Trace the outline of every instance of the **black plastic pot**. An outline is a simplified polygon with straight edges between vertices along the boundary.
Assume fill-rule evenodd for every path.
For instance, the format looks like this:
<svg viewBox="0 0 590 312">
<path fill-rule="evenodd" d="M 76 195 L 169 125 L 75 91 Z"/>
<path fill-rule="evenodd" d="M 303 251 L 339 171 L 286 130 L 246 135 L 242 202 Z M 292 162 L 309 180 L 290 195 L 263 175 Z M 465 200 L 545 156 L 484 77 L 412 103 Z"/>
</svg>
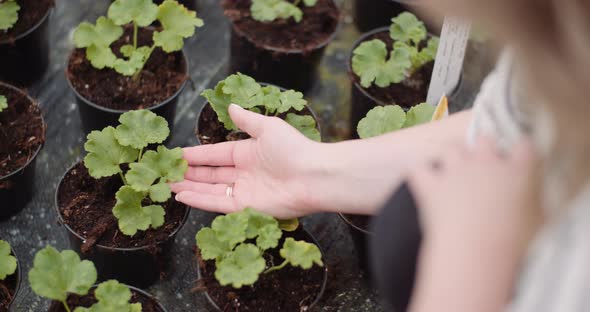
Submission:
<svg viewBox="0 0 590 312">
<path fill-rule="evenodd" d="M 231 74 L 239 72 L 250 76 L 259 81 L 264 81 L 285 87 L 285 88 L 298 90 L 303 92 L 307 91 L 314 85 L 317 80 L 317 75 L 318 68 L 326 47 L 334 38 L 338 30 L 338 26 L 332 35 L 312 49 L 308 51 L 298 50 L 290 50 L 267 46 L 262 46 L 250 39 L 246 33 L 232 24 L 231 30 L 230 47 L 230 65 L 229 69 Z"/>
<path fill-rule="evenodd" d="M 0 208 L 0 219 L 3 219 L 13 215 L 21 211 L 26 206 L 33 196 L 35 181 L 36 159 L 43 146 L 41 144 L 39 147 L 24 166 L 17 170 L 7 175 L 0 178 L 0 201 L 2 204 L 2 208 Z M 11 89 L 15 92 L 19 93 L 28 98 L 31 104 L 36 102 L 34 100 L 21 90 L 9 85 L 0 82 L 0 86 Z"/>
<path fill-rule="evenodd" d="M 422 3 L 421 5 L 420 1 L 407 0 L 354 0 L 354 18 L 357 28 L 364 33 L 380 27 L 391 25 L 391 19 L 403 12 L 408 11 L 414 14 L 423 20 L 425 19 L 420 12 Z M 433 21 L 427 20 L 424 22 L 430 27 L 428 28 L 438 32 L 442 27 L 442 20 Z"/>
<path fill-rule="evenodd" d="M 108 126 L 117 126 L 119 123 L 119 117 L 127 110 L 116 110 L 100 106 L 83 97 L 73 86 L 68 76 L 68 83 L 75 96 L 81 119 L 82 124 L 82 128 L 85 134 L 89 134 L 92 130 L 101 130 Z M 171 133 L 173 132 L 176 110 L 180 94 L 182 93 L 187 84 L 188 80 L 181 85 L 177 92 L 169 98 L 158 104 L 147 109 L 164 118 L 167 120 Z M 185 69 L 187 77 L 189 65 L 185 54 L 183 51 L 183 57 L 185 61 L 186 68 Z"/>
<path fill-rule="evenodd" d="M 198 113 L 196 122 L 195 131 L 195 136 L 199 145 L 203 145 L 199 137 L 200 131 L 201 114 L 207 109 L 212 109 L 209 103 L 210 102 L 205 102 L 205 103 L 201 108 Z M 309 115 L 313 117 L 316 122 L 316 127 L 320 133 L 320 137 L 321 135 L 321 130 L 320 121 L 316 114 L 314 112 L 308 104 L 304 109 L 303 111 L 307 113 Z M 267 86 L 271 84 L 265 83 L 259 83 L 263 86 Z M 277 87 L 282 91 L 286 91 L 286 89 L 281 87 Z"/>
<path fill-rule="evenodd" d="M 174 244 L 175 238 L 188 219 L 190 212 L 190 208 L 186 206 L 186 212 L 181 225 L 173 232 L 169 236 L 166 240 L 151 246 L 144 246 L 132 248 L 118 248 L 99 245 L 95 245 L 87 252 L 82 252 L 82 246 L 85 241 L 84 237 L 77 233 L 65 223 L 60 211 L 58 197 L 63 179 L 78 163 L 77 162 L 74 166 L 70 167 L 62 177 L 56 190 L 55 199 L 55 208 L 57 212 L 59 222 L 67 229 L 71 248 L 81 254 L 84 259 L 91 260 L 95 265 L 97 269 L 99 281 L 114 279 L 127 284 L 142 288 L 147 288 L 160 279 L 161 273 L 169 270 L 171 261 L 171 250 Z"/>
<path fill-rule="evenodd" d="M 357 255 L 359 266 L 362 272 L 365 277 L 369 277 L 370 270 L 369 265 L 369 261 L 368 248 L 369 240 L 373 237 L 373 233 L 369 231 L 369 228 L 364 228 L 358 225 L 353 223 L 349 218 L 349 216 L 341 213 L 339 213 L 340 218 L 347 224 L 349 232 L 353 241 L 354 247 Z M 370 217 L 365 217 L 368 219 Z"/>
<path fill-rule="evenodd" d="M 132 286 L 126 285 L 124 286 L 126 286 L 133 292 L 131 293 L 136 293 L 146 298 L 150 299 L 157 304 L 157 311 L 154 312 L 167 312 L 167 311 L 163 306 L 155 297 L 148 293 L 138 288 Z M 62 307 L 63 307 L 63 303 L 55 301 L 53 301 L 49 309 L 50 312 L 51 310 L 56 308 L 58 309 Z M 91 289 L 95 289 L 99 285 L 94 285 Z"/>
<path fill-rule="evenodd" d="M 48 29 L 49 19 L 53 8 L 50 8 L 44 17 L 34 26 L 23 34 L 18 35 L 13 42 L 5 41 L 0 41 L 0 79 L 22 87 L 26 87 L 41 79 L 48 66 L 50 57 Z"/>
<path fill-rule="evenodd" d="M 313 307 L 315 307 L 322 298 L 326 288 L 328 279 L 328 267 L 324 260 L 324 276 L 321 288 L 316 298 L 310 305 L 308 310 L 313 311 Z M 326 260 L 325 259 L 325 254 L 317 241 L 314 236 L 309 233 L 305 229 L 301 228 L 303 233 L 309 238 L 305 241 L 311 242 L 319 248 L 322 255 L 322 259 Z M 208 301 L 211 305 L 216 311 L 227 311 L 222 309 L 221 309 L 209 295 L 208 292 L 205 292 L 205 295 Z M 197 272 L 199 281 L 202 277 L 201 268 L 199 267 Z"/>
<path fill-rule="evenodd" d="M 351 138 L 358 138 L 358 135 L 356 131 L 357 126 L 360 120 L 363 119 L 370 110 L 377 106 L 381 106 L 392 105 L 392 103 L 383 102 L 373 96 L 354 79 L 354 75 L 352 68 L 352 64 L 353 50 L 368 38 L 378 33 L 385 32 L 389 32 L 389 27 L 382 27 L 364 34 L 355 42 L 350 52 L 347 65 L 350 80 L 352 85 L 351 88 L 351 107 L 350 120 Z M 448 95 L 448 97 L 451 102 L 455 94 L 461 89 L 462 79 L 461 79 L 452 94 Z M 408 110 L 410 108 L 402 106 L 403 110 Z"/>
</svg>

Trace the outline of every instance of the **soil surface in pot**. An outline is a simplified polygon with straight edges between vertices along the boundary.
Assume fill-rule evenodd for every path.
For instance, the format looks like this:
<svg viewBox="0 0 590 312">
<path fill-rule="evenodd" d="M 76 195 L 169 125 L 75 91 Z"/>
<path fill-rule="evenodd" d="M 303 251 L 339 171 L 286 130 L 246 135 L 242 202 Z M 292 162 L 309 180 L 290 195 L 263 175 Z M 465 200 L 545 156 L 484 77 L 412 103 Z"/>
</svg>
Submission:
<svg viewBox="0 0 590 312">
<path fill-rule="evenodd" d="M 206 103 L 200 115 L 199 116 L 198 127 L 196 135 L 202 145 L 220 143 L 220 142 L 246 140 L 251 137 L 246 133 L 240 131 L 238 132 L 226 130 L 224 126 L 218 119 L 217 115 L 210 104 Z M 299 114 L 303 112 L 304 114 L 313 116 L 309 110 L 306 107 L 303 111 L 299 112 L 293 109 L 286 113 L 278 115 L 278 117 L 284 119 L 288 113 L 295 113 Z M 316 119 L 316 125 L 319 123 Z"/>
<path fill-rule="evenodd" d="M 18 13 L 18 19 L 14 26 L 7 31 L 0 31 L 0 41 L 14 41 L 16 37 L 26 32 L 40 22 L 47 13 L 50 8 L 54 6 L 54 0 L 19 0 L 18 2 L 20 9 Z"/>
<path fill-rule="evenodd" d="M 58 201 L 60 213 L 65 223 L 75 232 L 86 239 L 82 249 L 84 251 L 96 244 L 103 246 L 122 248 L 129 248 L 147 246 L 152 246 L 167 239 L 183 222 L 187 207 L 171 199 L 163 205 L 166 213 L 164 225 L 157 229 L 150 228 L 146 231 L 139 231 L 132 238 L 119 232 L 117 220 L 113 215 L 112 210 L 116 203 L 115 194 L 122 185 L 119 175 L 96 180 L 90 176 L 85 166 L 80 162 L 68 172 L 59 186 Z M 144 206 L 150 204 L 149 200 L 145 199 Z"/>
<path fill-rule="evenodd" d="M 67 69 L 68 78 L 74 88 L 78 93 L 91 102 L 103 107 L 118 110 L 131 110 L 148 108 L 159 104 L 170 98 L 178 92 L 187 79 L 187 65 L 181 52 L 176 52 L 169 54 L 165 53 L 161 48 L 156 48 L 151 55 L 137 81 L 130 77 L 121 75 L 114 70 L 106 68 L 101 70 L 94 68 L 87 59 L 85 49 L 75 49 L 70 57 Z M 119 58 L 123 57 L 120 52 L 121 46 L 133 43 L 133 27 L 125 27 L 125 32 L 120 39 L 111 45 L 112 50 Z M 140 28 L 138 35 L 138 46 L 152 46 L 152 35 L 154 30 L 150 28 Z"/>
<path fill-rule="evenodd" d="M 13 274 L 9 276 L 4 280 L 0 280 L 0 312 L 8 311 L 9 306 L 13 299 L 15 295 L 17 285 L 17 281 L 18 271 Z"/>
<path fill-rule="evenodd" d="M 239 289 L 235 289 L 230 286 L 221 286 L 214 276 L 215 268 L 215 261 L 203 261 L 197 250 L 197 257 L 202 276 L 196 291 L 207 291 L 209 295 L 222 311 L 258 311 L 262 312 L 273 311 L 293 312 L 306 311 L 310 305 L 316 300 L 320 293 L 324 279 L 324 268 L 315 265 L 309 270 L 305 270 L 288 265 L 283 269 L 267 274 L 262 274 L 254 286 L 244 286 Z M 292 237 L 296 240 L 312 242 L 309 236 L 300 229 L 292 233 L 286 233 L 279 243 L 279 247 L 266 253 L 267 267 L 281 264 L 283 259 L 278 252 L 286 237 Z"/>
<path fill-rule="evenodd" d="M 77 307 L 85 307 L 87 308 L 98 302 L 94 295 L 94 289 L 91 289 L 88 295 L 83 296 L 73 295 L 69 295 L 67 299 L 67 303 L 72 312 Z M 142 303 L 142 312 L 164 312 L 160 307 L 157 302 L 153 299 L 135 291 L 131 289 L 132 294 L 131 303 Z M 66 312 L 66 311 L 62 303 L 60 302 L 53 301 L 48 311 L 49 312 Z"/>
<path fill-rule="evenodd" d="M 39 106 L 31 101 L 27 96 L 10 88 L 0 85 L 0 95 L 4 95 L 7 99 L 9 107 L 0 113 L 0 177 L 5 176 L 25 166 L 44 142 L 45 138 L 45 127 Z"/>
<path fill-rule="evenodd" d="M 251 16 L 250 10 L 251 4 L 251 0 L 223 0 L 222 4 L 226 15 L 232 22 L 235 28 L 238 32 L 244 34 L 252 42 L 256 45 L 263 48 L 268 47 L 289 50 L 310 51 L 315 49 L 327 41 L 332 34 L 336 31 L 340 17 L 340 13 L 338 8 L 332 0 L 319 0 L 316 5 L 312 7 L 300 6 L 303 12 L 303 18 L 298 24 L 293 18 L 276 20 L 272 22 L 265 23 L 254 20 Z"/>
<path fill-rule="evenodd" d="M 396 104 L 408 108 L 424 102 L 427 98 L 427 94 L 434 65 L 433 61 L 423 66 L 402 82 L 401 83 L 393 84 L 385 88 L 381 88 L 373 84 L 368 88 L 361 87 L 360 83 L 360 79 L 355 73 L 350 73 L 354 82 L 383 104 Z M 366 41 L 374 39 L 380 39 L 385 43 L 390 53 L 393 46 L 393 41 L 390 36 L 388 31 L 384 32 L 380 32 L 367 38 Z"/>
</svg>

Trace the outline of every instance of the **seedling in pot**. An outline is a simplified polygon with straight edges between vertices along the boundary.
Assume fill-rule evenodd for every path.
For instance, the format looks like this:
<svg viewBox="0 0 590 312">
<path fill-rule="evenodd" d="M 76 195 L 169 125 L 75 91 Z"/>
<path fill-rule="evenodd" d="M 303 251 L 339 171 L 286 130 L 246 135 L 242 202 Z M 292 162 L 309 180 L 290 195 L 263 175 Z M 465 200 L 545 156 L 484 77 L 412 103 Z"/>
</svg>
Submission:
<svg viewBox="0 0 590 312">
<path fill-rule="evenodd" d="M 301 115 L 289 112 L 293 110 L 300 112 L 306 107 L 307 102 L 303 97 L 303 93 L 292 90 L 282 91 L 277 87 L 270 85 L 264 87 L 259 84 L 252 78 L 240 73 L 229 76 L 224 80 L 219 82 L 214 89 L 203 90 L 202 94 L 208 101 L 211 106 L 216 113 L 220 122 L 224 125 L 225 129 L 236 132 L 240 131 L 230 118 L 228 111 L 229 104 L 236 104 L 246 109 L 269 116 L 279 116 L 284 115 L 285 121 L 298 130 L 308 138 L 317 141 L 321 141 L 321 136 L 316 127 L 316 123 L 313 117 L 308 115 Z"/>
<path fill-rule="evenodd" d="M 8 104 L 6 96 L 0 95 L 0 112 L 1 112 L 8 108 Z"/>
<path fill-rule="evenodd" d="M 372 109 L 358 124 L 357 131 L 361 139 L 366 139 L 402 129 L 430 122 L 435 111 L 434 107 L 426 103 L 422 103 L 413 107 L 406 113 L 401 107 L 396 105 L 382 106 L 378 106 Z"/>
<path fill-rule="evenodd" d="M 318 0 L 297 0 L 293 1 L 281 0 L 252 0 L 251 11 L 253 19 L 263 22 L 271 22 L 280 19 L 287 19 L 292 18 L 298 23 L 302 20 L 303 12 L 300 7 L 302 5 L 309 7 L 315 6 Z"/>
<path fill-rule="evenodd" d="M 201 229 L 196 236 L 197 245 L 201 252 L 202 260 L 214 260 L 216 268 L 215 277 L 222 286 L 230 285 L 235 288 L 240 288 L 245 285 L 254 285 L 259 278 L 261 274 L 267 274 L 279 270 L 289 265 L 307 270 L 314 265 L 323 266 L 321 252 L 316 245 L 303 241 L 296 241 L 290 237 L 286 238 L 280 250 L 280 254 L 284 261 L 267 268 L 265 254 L 270 250 L 278 247 L 283 231 L 278 221 L 272 217 L 249 208 L 242 211 L 215 218 L 211 226 Z"/>
<path fill-rule="evenodd" d="M 86 48 L 86 57 L 96 69 L 110 68 L 125 76 L 130 76 L 137 80 L 154 49 L 160 47 L 166 54 L 182 50 L 184 43 L 184 39 L 193 36 L 196 28 L 204 25 L 203 21 L 196 17 L 196 12 L 190 11 L 174 0 L 166 0 L 159 6 L 149 0 L 115 0 L 108 9 L 108 17 L 103 16 L 98 18 L 95 25 L 85 22 L 81 23 L 74 32 L 74 41 L 77 48 Z M 147 27 L 157 20 L 162 25 L 162 29 L 153 32 L 153 44 L 149 46 L 138 46 L 137 36 L 139 27 Z M 133 28 L 133 44 L 124 45 L 119 52 L 125 57 L 119 58 L 112 50 L 110 45 L 119 39 L 124 33 L 122 26 L 130 23 Z"/>
<path fill-rule="evenodd" d="M 10 29 L 15 25 L 18 20 L 18 13 L 21 7 L 19 5 L 15 0 L 8 0 L 0 3 L 0 31 L 6 31 Z"/>
<path fill-rule="evenodd" d="M 33 267 L 29 273 L 29 278 L 32 290 L 39 296 L 61 302 L 65 310 L 69 312 L 72 311 L 67 303 L 68 296 L 72 294 L 83 296 L 88 295 L 90 290 L 97 281 L 97 272 L 93 262 L 86 260 L 82 260 L 74 251 L 66 250 L 60 252 L 51 246 L 47 246 L 35 255 Z M 128 287 L 114 280 L 110 280 L 97 285 L 94 295 L 98 302 L 89 308 L 81 307 L 76 307 L 74 312 L 105 312 L 110 311 L 133 312 L 141 312 L 142 308 L 141 303 L 130 303 L 132 295 Z"/>
<path fill-rule="evenodd" d="M 9 243 L 0 239 L 0 281 L 4 280 L 9 276 L 15 274 L 17 267 L 17 261 L 15 257 L 11 255 L 11 247 Z"/>
<path fill-rule="evenodd" d="M 400 83 L 424 65 L 434 60 L 439 44 L 439 38 L 434 36 L 429 38 L 424 45 L 424 41 L 428 38 L 428 34 L 424 23 L 411 13 L 405 12 L 392 19 L 392 24 L 390 28 L 390 36 L 394 41 L 393 48 L 388 57 L 388 49 L 385 43 L 379 39 L 375 39 L 361 43 L 353 52 L 352 65 L 353 72 L 360 77 L 362 87 L 367 88 L 374 84 L 379 87 L 384 88 L 394 83 Z"/>
<path fill-rule="evenodd" d="M 84 160 L 84 164 L 91 176 L 96 179 L 119 175 L 124 185 L 116 192 L 116 203 L 113 209 L 113 214 L 118 220 L 119 228 L 124 235 L 133 236 L 140 230 L 144 231 L 150 228 L 158 228 L 164 224 L 165 210 L 159 203 L 163 203 L 171 199 L 171 191 L 168 182 L 181 182 L 188 167 L 181 148 L 169 149 L 162 145 L 157 146 L 157 150 L 144 151 L 151 144 L 161 144 L 169 135 L 170 131 L 165 119 L 147 110 L 139 110 L 125 113 L 119 119 L 120 125 L 115 128 L 109 126 L 100 131 L 94 131 L 90 133 L 84 147 L 88 153 Z"/>
</svg>

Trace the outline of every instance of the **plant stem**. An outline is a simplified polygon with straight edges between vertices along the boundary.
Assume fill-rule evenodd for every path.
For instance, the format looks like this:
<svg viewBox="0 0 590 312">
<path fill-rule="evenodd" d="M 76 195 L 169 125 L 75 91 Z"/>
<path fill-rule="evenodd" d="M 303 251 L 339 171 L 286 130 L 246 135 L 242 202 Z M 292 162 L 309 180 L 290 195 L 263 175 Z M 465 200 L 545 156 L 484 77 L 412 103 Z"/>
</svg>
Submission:
<svg viewBox="0 0 590 312">
<path fill-rule="evenodd" d="M 71 312 L 71 311 L 66 301 L 64 300 L 65 301 L 61 301 L 64 306 L 64 307 L 67 312 Z"/>
<path fill-rule="evenodd" d="M 142 160 L 141 159 L 143 154 L 143 149 L 140 149 L 138 158 L 138 162 Z"/>
<path fill-rule="evenodd" d="M 137 43 L 138 31 L 138 27 L 136 23 L 135 22 L 133 23 L 134 29 L 134 35 L 133 39 L 134 45 L 134 50 L 138 49 L 137 48 Z"/>
<path fill-rule="evenodd" d="M 151 56 L 156 47 L 155 44 L 150 48 L 150 50 L 146 57 L 143 61 L 142 65 L 138 70 L 132 77 L 133 81 L 137 81 L 145 65 Z"/>
<path fill-rule="evenodd" d="M 277 266 L 274 266 L 270 268 L 263 272 L 265 274 L 282 269 L 283 268 L 288 264 L 288 261 L 286 259 L 283 263 Z"/>
<path fill-rule="evenodd" d="M 119 174 L 122 180 L 125 185 L 128 185 L 127 181 L 122 172 L 120 170 Z"/>
</svg>

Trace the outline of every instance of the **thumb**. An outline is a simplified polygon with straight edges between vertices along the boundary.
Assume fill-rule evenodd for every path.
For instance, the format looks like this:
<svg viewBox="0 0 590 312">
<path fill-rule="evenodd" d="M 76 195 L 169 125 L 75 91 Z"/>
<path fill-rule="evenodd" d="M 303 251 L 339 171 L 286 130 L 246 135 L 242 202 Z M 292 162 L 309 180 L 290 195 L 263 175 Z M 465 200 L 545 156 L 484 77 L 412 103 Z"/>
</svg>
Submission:
<svg viewBox="0 0 590 312">
<path fill-rule="evenodd" d="M 262 115 L 246 110 L 239 106 L 235 104 L 231 104 L 228 109 L 231 118 L 238 128 L 247 133 L 252 137 L 255 138 L 259 137 L 262 133 L 264 122 L 266 117 Z"/>
</svg>

